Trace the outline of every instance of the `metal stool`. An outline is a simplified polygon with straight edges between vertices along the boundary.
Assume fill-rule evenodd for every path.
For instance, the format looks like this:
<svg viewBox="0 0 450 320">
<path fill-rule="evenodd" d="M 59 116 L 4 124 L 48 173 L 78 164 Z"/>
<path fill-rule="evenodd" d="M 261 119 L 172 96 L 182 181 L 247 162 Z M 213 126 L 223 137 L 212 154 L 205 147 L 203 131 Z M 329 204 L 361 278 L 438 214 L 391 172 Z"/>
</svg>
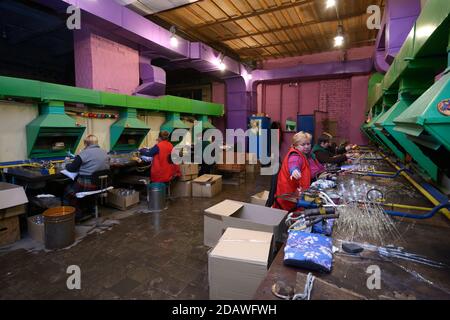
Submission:
<svg viewBox="0 0 450 320">
<path fill-rule="evenodd" d="M 94 197 L 94 207 L 95 225 L 93 225 L 91 230 L 97 228 L 109 228 L 110 226 L 99 223 L 99 216 L 98 203 L 100 199 L 100 204 L 104 205 L 106 203 L 107 193 L 110 190 L 114 188 L 108 185 L 109 172 L 102 171 L 98 174 L 94 174 L 94 179 L 98 180 L 100 189 L 98 190 L 83 192 L 79 192 L 75 194 L 78 199 L 90 199 L 90 197 Z"/>
</svg>

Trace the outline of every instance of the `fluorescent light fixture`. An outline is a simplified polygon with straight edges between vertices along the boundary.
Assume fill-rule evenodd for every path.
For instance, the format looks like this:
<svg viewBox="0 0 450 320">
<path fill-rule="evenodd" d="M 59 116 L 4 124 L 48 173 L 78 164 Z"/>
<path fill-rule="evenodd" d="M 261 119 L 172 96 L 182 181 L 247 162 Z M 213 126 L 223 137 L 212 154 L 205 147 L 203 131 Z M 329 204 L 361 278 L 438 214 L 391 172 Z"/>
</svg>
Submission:
<svg viewBox="0 0 450 320">
<path fill-rule="evenodd" d="M 224 71 L 226 69 L 226 65 L 222 62 L 220 62 L 218 66 L 220 71 Z"/>
<path fill-rule="evenodd" d="M 175 34 L 176 34 L 176 30 L 175 26 L 171 26 L 170 31 L 171 35 L 170 40 L 170 45 L 175 48 L 178 47 L 178 40 Z"/>
<path fill-rule="evenodd" d="M 326 4 L 326 8 L 328 9 L 332 7 L 336 6 L 336 0 L 327 0 Z"/>
<path fill-rule="evenodd" d="M 172 35 L 174 36 L 171 36 L 170 40 L 170 44 L 171 46 L 176 48 L 177 46 L 178 48 L 178 38 L 177 40 L 176 36 Z"/>
<path fill-rule="evenodd" d="M 337 35 L 334 39 L 334 45 L 335 47 L 339 47 L 343 45 L 344 41 L 344 37 L 341 35 Z"/>
</svg>

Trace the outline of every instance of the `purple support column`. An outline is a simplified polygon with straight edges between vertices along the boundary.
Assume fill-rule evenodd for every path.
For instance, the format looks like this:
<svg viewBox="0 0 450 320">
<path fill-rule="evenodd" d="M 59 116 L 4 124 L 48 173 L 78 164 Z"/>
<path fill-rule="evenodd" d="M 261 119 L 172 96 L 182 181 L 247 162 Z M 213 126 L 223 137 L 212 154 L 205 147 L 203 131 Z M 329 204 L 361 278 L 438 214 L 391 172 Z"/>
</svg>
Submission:
<svg viewBox="0 0 450 320">
<path fill-rule="evenodd" d="M 229 78 L 225 80 L 226 86 L 226 108 L 227 124 L 227 128 L 232 129 L 242 128 L 245 131 L 247 128 L 247 120 L 248 116 L 252 114 L 252 92 L 247 91 L 247 84 L 243 77 L 235 77 L 233 78 Z"/>
</svg>

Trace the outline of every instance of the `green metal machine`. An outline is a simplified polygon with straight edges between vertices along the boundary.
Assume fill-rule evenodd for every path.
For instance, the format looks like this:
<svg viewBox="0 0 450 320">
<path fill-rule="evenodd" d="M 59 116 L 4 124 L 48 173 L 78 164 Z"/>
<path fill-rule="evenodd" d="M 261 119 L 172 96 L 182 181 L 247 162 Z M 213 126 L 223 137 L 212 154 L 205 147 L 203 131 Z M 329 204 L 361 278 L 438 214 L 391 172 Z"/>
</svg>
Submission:
<svg viewBox="0 0 450 320">
<path fill-rule="evenodd" d="M 65 156 L 69 152 L 75 152 L 75 151 L 86 128 L 76 123 L 76 121 L 65 113 L 64 103 L 60 101 L 50 101 L 39 106 L 40 110 L 40 115 L 26 126 L 27 142 L 27 152 L 29 158 L 48 158 Z"/>
<path fill-rule="evenodd" d="M 404 160 L 408 153 L 426 175 L 436 181 L 440 181 L 445 175 L 448 179 L 450 166 L 448 162 L 450 146 L 450 113 L 449 109 L 450 95 L 450 78 L 449 67 L 444 73 L 441 79 L 434 84 L 434 76 L 445 68 L 450 49 L 449 41 L 450 35 L 450 1 L 429 0 L 426 4 L 406 40 L 380 84 L 384 92 L 398 92 L 398 101 L 372 122 L 375 127 L 374 132 L 383 145 L 389 148 L 399 159 Z M 384 94 L 376 90 L 376 85 L 371 85 L 369 89 L 368 105 L 374 114 Z M 362 126 L 366 131 L 371 129 L 372 124 Z"/>
<path fill-rule="evenodd" d="M 152 98 L 112 93 L 49 83 L 39 81 L 0 76 L 0 99 L 6 99 L 31 101 L 40 105 L 40 116 L 27 125 L 27 149 L 29 158 L 56 157 L 65 156 L 68 151 L 75 152 L 86 127 L 77 125 L 74 119 L 65 114 L 64 103 L 73 103 L 82 104 L 88 106 L 120 108 L 120 119 L 111 126 L 110 146 L 112 151 L 131 151 L 137 149 L 142 141 L 150 130 L 148 126 L 137 118 L 138 110 L 162 112 L 166 112 L 169 118 L 165 128 L 171 131 L 175 127 L 190 128 L 180 120 L 180 113 L 200 116 L 203 120 L 210 116 L 222 116 L 224 112 L 224 105 L 172 96 L 166 96 L 159 98 Z M 205 121 L 207 127 L 209 122 Z"/>
<path fill-rule="evenodd" d="M 133 108 L 129 108 L 125 110 L 120 112 L 119 120 L 112 125 L 110 129 L 110 147 L 112 151 L 125 151 L 129 152 L 137 150 L 148 133 L 150 129 L 145 123 L 137 118 L 137 110 Z"/>
</svg>

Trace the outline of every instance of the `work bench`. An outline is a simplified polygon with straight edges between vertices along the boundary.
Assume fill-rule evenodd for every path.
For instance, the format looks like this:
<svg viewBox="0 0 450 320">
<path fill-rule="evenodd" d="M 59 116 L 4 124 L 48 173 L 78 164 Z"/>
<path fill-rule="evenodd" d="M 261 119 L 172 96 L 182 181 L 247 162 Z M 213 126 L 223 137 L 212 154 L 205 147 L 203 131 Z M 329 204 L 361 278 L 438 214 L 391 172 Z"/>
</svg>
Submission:
<svg viewBox="0 0 450 320">
<path fill-rule="evenodd" d="M 365 250 L 361 253 L 361 257 L 347 255 L 342 250 L 341 246 L 342 242 L 332 236 L 334 246 L 341 250 L 333 255 L 333 267 L 330 274 L 312 273 L 316 276 L 311 295 L 311 299 L 438 299 L 450 299 L 450 268 L 437 268 L 393 258 L 393 262 L 379 256 L 377 252 Z M 450 256 L 448 244 L 450 240 L 450 224 L 447 218 L 442 214 L 438 213 L 434 217 L 424 220 L 418 220 L 395 217 L 396 225 L 401 237 L 394 239 L 384 239 L 383 245 L 391 244 L 403 248 L 408 252 L 419 254 L 431 259 L 450 265 Z M 410 186 L 409 182 L 401 176 L 391 179 L 359 176 L 351 174 L 338 176 L 336 192 L 342 184 L 353 184 L 358 187 L 363 185 L 376 186 L 380 189 L 396 188 L 398 192 L 391 192 L 386 195 L 386 202 L 410 206 L 435 207 L 423 195 Z M 265 278 L 254 295 L 254 299 L 261 300 L 279 300 L 272 292 L 272 286 L 280 281 L 289 286 L 298 288 L 296 293 L 302 293 L 309 270 L 284 265 L 284 244 L 272 262 Z M 381 270 L 381 289 L 368 289 L 367 282 L 370 275 L 367 267 L 375 265 Z M 377 170 L 383 170 L 395 171 L 383 160 L 377 160 L 375 166 Z M 404 212 L 419 213 L 425 213 L 411 208 L 396 209 Z M 367 242 L 364 238 L 358 242 Z"/>
</svg>

